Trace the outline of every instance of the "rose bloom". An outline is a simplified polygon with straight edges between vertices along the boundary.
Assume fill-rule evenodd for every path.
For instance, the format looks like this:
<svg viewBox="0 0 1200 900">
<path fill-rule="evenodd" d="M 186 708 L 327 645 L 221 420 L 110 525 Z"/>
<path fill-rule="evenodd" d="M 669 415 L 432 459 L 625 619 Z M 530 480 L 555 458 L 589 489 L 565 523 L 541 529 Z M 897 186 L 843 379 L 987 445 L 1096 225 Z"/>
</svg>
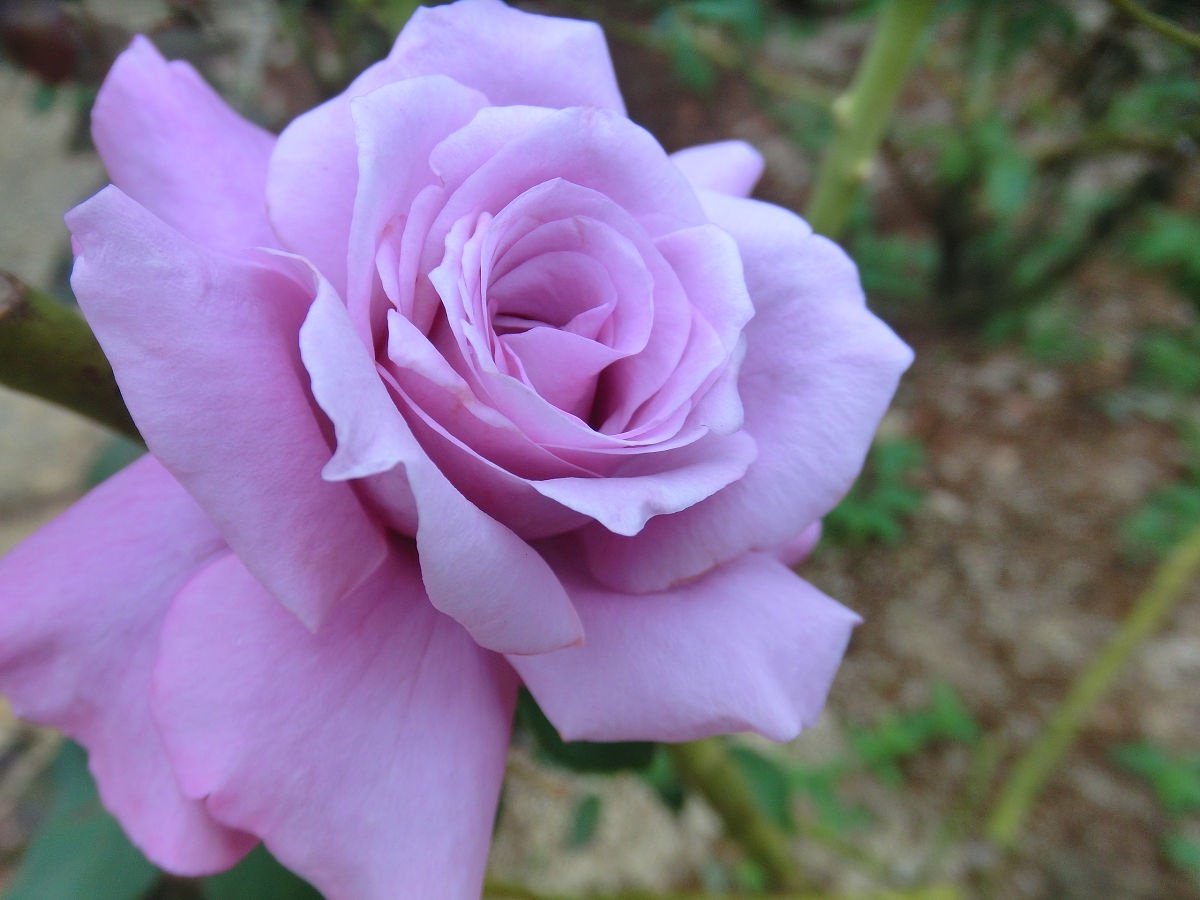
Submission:
<svg viewBox="0 0 1200 900">
<path fill-rule="evenodd" d="M 330 898 L 467 897 L 479 894 L 519 682 L 525 684 L 565 739 L 682 741 L 739 730 L 787 741 L 816 719 L 857 618 L 788 570 L 815 540 L 820 519 L 849 488 L 911 352 L 866 306 L 853 264 L 793 213 L 747 198 L 763 162 L 745 143 L 703 145 L 671 155 L 625 115 L 601 31 L 595 24 L 523 14 L 495 0 L 464 0 L 414 15 L 387 58 L 275 137 L 236 115 L 183 63 L 168 63 L 142 38 L 120 56 L 95 102 L 93 136 L 113 183 L 67 215 L 77 258 L 72 283 L 151 452 L 26 541 L 0 563 L 0 687 L 23 717 L 56 726 L 86 745 L 103 800 L 148 857 L 172 872 L 194 875 L 227 869 L 259 841 Z"/>
</svg>

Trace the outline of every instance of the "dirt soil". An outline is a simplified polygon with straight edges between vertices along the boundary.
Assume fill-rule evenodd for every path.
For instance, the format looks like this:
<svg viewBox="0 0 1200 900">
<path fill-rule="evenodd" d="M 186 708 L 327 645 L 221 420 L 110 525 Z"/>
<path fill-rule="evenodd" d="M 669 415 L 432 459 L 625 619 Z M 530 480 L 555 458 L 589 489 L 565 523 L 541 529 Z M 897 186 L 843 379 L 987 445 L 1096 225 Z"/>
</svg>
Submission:
<svg viewBox="0 0 1200 900">
<path fill-rule="evenodd" d="M 823 546 L 804 568 L 804 576 L 864 616 L 820 724 L 786 749 L 798 759 L 816 763 L 846 752 L 848 730 L 891 712 L 921 706 L 938 680 L 951 684 L 985 729 L 1002 767 L 1027 745 L 1073 678 L 1114 631 L 1149 576 L 1150 567 L 1127 562 L 1117 539 L 1117 527 L 1157 488 L 1181 473 L 1185 456 L 1169 428 L 1141 416 L 1116 413 L 1128 393 L 1134 338 L 1146 325 L 1186 323 L 1189 313 L 1179 297 L 1099 263 L 1081 274 L 1066 291 L 1098 353 L 1085 363 L 1038 365 L 1013 347 L 985 347 L 974 335 L 951 332 L 893 309 L 888 316 L 918 354 L 882 430 L 921 442 L 927 461 L 918 478 L 926 498 L 899 546 L 849 550 Z M 957 883 L 976 893 L 990 882 L 997 897 L 1200 898 L 1198 887 L 1164 862 L 1158 842 L 1171 824 L 1144 785 L 1112 762 L 1116 745 L 1146 738 L 1175 752 L 1195 752 L 1200 719 L 1200 590 L 1192 590 L 1166 628 L 1151 639 L 1105 700 L 1030 819 L 1016 860 L 995 880 L 995 855 L 968 830 L 942 831 L 945 820 L 969 821 L 981 808 L 971 797 L 973 752 L 962 744 L 935 748 L 906 765 L 902 790 L 863 775 L 845 784 L 845 800 L 868 809 L 874 823 L 851 838 L 886 866 L 881 878 L 844 863 L 813 843 L 797 841 L 797 853 L 823 886 L 845 893 L 923 883 Z M 519 749 L 513 753 L 502 824 L 493 849 L 491 871 L 499 879 L 563 893 L 695 886 L 717 859 L 731 859 L 713 814 L 693 800 L 678 818 L 667 812 L 638 778 L 579 777 L 543 767 Z M 5 68 L 0 71 L 0 265 L 40 284 L 53 282 L 63 251 L 61 212 L 102 182 L 94 157 L 64 151 L 73 116 L 64 97 L 47 113 L 32 113 L 33 83 Z M 617 44 L 617 66 L 632 114 L 671 148 L 727 137 L 742 137 L 763 149 L 769 166 L 760 197 L 798 208 L 811 178 L 811 166 L 757 107 L 750 89 L 730 78 L 703 100 L 673 85 L 662 58 Z M 84 473 L 106 440 L 103 432 L 68 414 L 0 390 L 0 552 L 59 510 L 82 490 Z M 32 772 L 15 748 L 29 748 L 31 731 L 0 713 L 0 858 L 28 837 Z M 604 809 L 595 836 L 584 848 L 563 848 L 573 809 L 588 792 L 601 795 Z M 844 45 L 852 49 L 862 33 L 849 30 Z"/>
</svg>

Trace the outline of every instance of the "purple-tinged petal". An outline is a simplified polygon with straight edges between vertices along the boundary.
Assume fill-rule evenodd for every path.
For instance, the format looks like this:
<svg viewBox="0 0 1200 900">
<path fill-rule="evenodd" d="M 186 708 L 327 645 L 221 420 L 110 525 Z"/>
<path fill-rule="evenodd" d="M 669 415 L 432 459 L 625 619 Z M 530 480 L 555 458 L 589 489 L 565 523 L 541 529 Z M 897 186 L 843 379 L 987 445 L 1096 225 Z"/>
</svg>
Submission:
<svg viewBox="0 0 1200 900">
<path fill-rule="evenodd" d="M 370 306 L 376 282 L 375 260 L 386 224 L 397 215 L 407 215 L 420 190 L 437 180 L 427 161 L 433 148 L 451 133 L 466 124 L 487 102 L 484 96 L 441 75 L 414 78 L 385 86 L 350 101 L 356 136 L 359 178 L 348 247 L 347 304 L 355 321 L 365 335 L 384 326 L 385 303 L 372 313 Z"/>
<path fill-rule="evenodd" d="M 858 617 L 809 585 L 769 555 L 750 554 L 664 593 L 629 595 L 609 591 L 582 574 L 561 575 L 587 629 L 587 644 L 545 655 L 509 659 L 564 740 L 635 740 L 688 741 L 719 733 L 750 731 L 778 741 L 789 740 L 816 721 Z"/>
<path fill-rule="evenodd" d="M 253 573 L 310 627 L 316 627 L 330 607 L 365 579 L 384 557 L 385 539 L 348 485 L 323 482 L 319 474 L 331 453 L 304 382 L 296 334 L 311 297 L 292 279 L 267 266 L 209 251 L 175 231 L 111 186 L 67 215 L 79 254 L 71 280 L 81 306 L 113 366 L 121 391 L 150 449 L 196 499 Z"/>
<path fill-rule="evenodd" d="M 822 534 L 822 523 L 818 521 L 804 529 L 799 535 L 774 550 L 774 556 L 789 567 L 794 568 L 801 564 L 808 558 L 819 542 Z"/>
<path fill-rule="evenodd" d="M 190 583 L 174 603 L 166 622 L 155 676 L 154 713 L 186 793 L 202 799 L 216 819 L 260 836 L 279 860 L 315 885 L 330 900 L 391 900 L 398 897 L 478 898 L 504 766 L 516 681 L 503 659 L 476 646 L 462 628 L 427 605 L 416 561 L 408 551 L 398 549 L 371 579 L 334 611 L 317 634 L 309 633 L 283 611 L 232 555 L 220 558 Z"/>
<path fill-rule="evenodd" d="M 537 491 L 569 508 L 586 514 L 612 532 L 625 536 L 636 535 L 652 517 L 680 512 L 711 496 L 743 476 L 756 455 L 755 443 L 747 434 L 739 432 L 727 436 L 711 435 L 685 446 L 662 453 L 648 453 L 632 457 L 611 476 L 604 478 L 563 478 L 531 483 Z"/>
<path fill-rule="evenodd" d="M 763 173 L 764 163 L 762 156 L 753 146 L 741 141 L 731 140 L 686 148 L 672 154 L 671 159 L 695 188 L 740 197 L 748 197 Z"/>
<path fill-rule="evenodd" d="M 115 63 L 97 95 L 92 115 L 93 140 L 114 184 L 169 225 L 201 245 L 226 251 L 278 244 L 266 215 L 265 191 L 268 161 L 276 138 L 238 115 L 184 62 L 166 62 L 149 41 L 139 35 Z"/>
<path fill-rule="evenodd" d="M 417 512 L 416 542 L 425 586 L 433 606 L 460 622 L 482 646 L 502 652 L 538 653 L 577 643 L 582 637 L 578 617 L 549 565 L 525 541 L 466 499 L 430 460 L 388 394 L 373 360 L 355 333 L 347 311 L 327 283 L 322 281 L 301 332 L 301 348 L 315 397 L 333 423 L 337 437 L 337 451 L 325 469 L 326 479 L 352 479 L 375 475 L 403 465 Z"/>
<path fill-rule="evenodd" d="M 188 495 L 155 460 L 147 456 L 110 479 L 0 560 L 0 687 L 19 716 L 59 728 L 85 745 L 103 803 L 115 814 L 136 844 L 158 864 L 179 874 L 198 875 L 227 869 L 256 843 L 256 839 L 215 822 L 201 803 L 182 794 L 150 712 L 151 678 L 161 627 L 171 600 L 197 570 L 226 549 L 220 535 Z"/>
<path fill-rule="evenodd" d="M 776 206 L 709 193 L 703 196 L 712 221 L 729 232 L 739 244 L 755 315 L 745 329 L 748 344 L 738 383 L 745 414 L 744 428 L 758 444 L 758 456 L 743 478 L 705 501 L 672 516 L 652 519 L 638 536 L 626 538 L 592 525 L 581 536 L 594 576 L 616 588 L 635 592 L 661 590 L 752 550 L 771 551 L 823 516 L 846 493 L 860 469 L 874 432 L 912 355 L 908 347 L 867 309 L 854 265 L 836 245 L 814 234 L 800 218 Z"/>
<path fill-rule="evenodd" d="M 467 0 L 433 8 L 419 7 L 399 36 L 387 62 L 412 74 L 441 74 L 485 93 L 494 106 L 532 105 L 556 108 L 594 106 L 625 112 L 602 30 L 593 22 L 527 14 L 495 0 Z"/>
</svg>

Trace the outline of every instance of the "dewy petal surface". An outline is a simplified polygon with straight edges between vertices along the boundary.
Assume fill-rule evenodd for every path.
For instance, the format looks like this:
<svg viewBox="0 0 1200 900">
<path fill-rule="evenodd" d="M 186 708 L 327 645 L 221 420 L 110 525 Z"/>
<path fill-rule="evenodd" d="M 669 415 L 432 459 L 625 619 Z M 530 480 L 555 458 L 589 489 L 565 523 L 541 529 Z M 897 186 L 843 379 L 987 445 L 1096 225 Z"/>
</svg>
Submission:
<svg viewBox="0 0 1200 900">
<path fill-rule="evenodd" d="M 71 281 L 84 311 L 113 367 L 124 397 L 151 450 L 200 503 L 234 550 L 261 581 L 312 628 L 334 603 L 364 580 L 385 556 L 385 540 L 348 485 L 322 481 L 320 473 L 331 453 L 307 391 L 296 337 L 311 297 L 295 281 L 264 265 L 215 253 L 191 242 L 110 185 L 67 216 L 79 252 Z"/>
<path fill-rule="evenodd" d="M 154 459 L 146 457 L 110 479 L 0 560 L 0 688 L 19 716 L 60 728 L 86 746 L 103 803 L 117 816 L 136 844 L 155 862 L 179 874 L 197 875 L 227 869 L 258 841 L 247 834 L 227 828 L 211 818 L 200 802 L 184 795 L 178 787 L 166 751 L 151 718 L 149 692 L 161 626 L 172 598 L 198 569 L 226 550 L 222 538 L 189 496 Z"/>
<path fill-rule="evenodd" d="M 908 347 L 867 309 L 854 265 L 837 246 L 813 233 L 796 215 L 761 202 L 704 193 L 705 206 L 714 223 L 727 230 L 739 244 L 755 315 L 746 327 L 747 349 L 737 382 L 745 413 L 744 427 L 757 443 L 758 455 L 743 478 L 706 500 L 676 514 L 650 520 L 637 537 L 625 538 L 590 525 L 580 534 L 592 572 L 605 583 L 622 590 L 659 591 L 750 551 L 770 551 L 790 540 L 832 508 L 857 477 L 874 432 L 912 355 Z"/>
<path fill-rule="evenodd" d="M 458 624 L 431 609 L 423 593 L 419 569 L 410 551 L 398 549 L 378 573 L 331 615 L 317 635 L 302 629 L 231 555 L 216 561 L 183 591 L 167 618 L 156 676 L 155 713 L 187 793 L 203 798 L 219 820 L 257 834 L 283 863 L 313 883 L 330 900 L 393 900 L 399 898 L 478 899 L 504 766 L 516 680 L 501 658 L 478 647 Z"/>
<path fill-rule="evenodd" d="M 266 214 L 265 191 L 268 160 L 275 142 L 274 136 L 236 114 L 186 62 L 166 62 L 149 41 L 139 35 L 115 63 L 98 94 L 92 113 L 92 136 L 113 184 L 168 224 L 201 245 L 224 250 L 277 245 Z"/>
<path fill-rule="evenodd" d="M 586 645 L 533 657 L 509 658 L 514 667 L 565 740 L 637 740 L 688 741 L 720 733 L 751 731 L 777 741 L 789 740 L 817 719 L 857 617 L 797 577 L 779 561 L 765 554 L 748 554 L 693 581 L 662 593 L 626 595 L 603 588 L 581 573 L 563 579 L 583 621 L 587 636 Z"/>
</svg>

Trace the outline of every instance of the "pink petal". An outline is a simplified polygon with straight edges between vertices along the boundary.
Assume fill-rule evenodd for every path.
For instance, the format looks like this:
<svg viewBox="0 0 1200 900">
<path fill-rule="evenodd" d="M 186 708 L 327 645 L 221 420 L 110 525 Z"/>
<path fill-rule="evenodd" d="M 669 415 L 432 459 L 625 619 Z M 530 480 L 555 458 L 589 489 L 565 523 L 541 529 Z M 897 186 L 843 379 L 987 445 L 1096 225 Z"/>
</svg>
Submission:
<svg viewBox="0 0 1200 900">
<path fill-rule="evenodd" d="M 265 266 L 211 252 L 177 233 L 111 186 L 67 215 L 79 253 L 71 281 L 84 311 L 113 366 L 124 397 L 151 450 L 200 503 L 234 551 L 279 599 L 313 628 L 336 601 L 357 586 L 380 563 L 385 551 L 384 539 L 348 485 L 324 483 L 319 474 L 331 453 L 304 383 L 296 333 L 311 297 L 289 278 Z"/>
<path fill-rule="evenodd" d="M 764 166 L 763 158 L 755 148 L 745 142 L 733 140 L 694 146 L 671 154 L 671 159 L 695 188 L 741 197 L 748 197 L 762 174 Z"/>
<path fill-rule="evenodd" d="M 410 74 L 441 74 L 485 93 L 493 105 L 534 105 L 554 108 L 592 106 L 625 112 L 601 28 L 595 22 L 527 14 L 495 0 L 462 0 L 456 3 L 431 8 L 419 7 L 401 33 L 387 61 Z"/>
<path fill-rule="evenodd" d="M 331 479 L 358 479 L 403 466 L 417 511 L 416 540 L 425 587 L 434 606 L 461 623 L 480 645 L 503 652 L 536 653 L 574 644 L 582 638 L 578 617 L 549 565 L 527 543 L 466 499 L 428 458 L 391 399 L 368 352 L 355 333 L 346 310 L 327 283 L 322 283 L 301 333 L 301 347 L 316 399 L 331 419 L 337 435 L 337 451 L 324 472 Z"/>
<path fill-rule="evenodd" d="M 457 624 L 432 610 L 423 594 L 419 569 L 412 554 L 398 550 L 368 582 L 332 613 L 318 634 L 309 633 L 283 611 L 232 555 L 217 560 L 183 591 L 167 616 L 155 679 L 154 712 L 186 793 L 201 799 L 218 820 L 258 835 L 282 862 L 315 885 L 330 900 L 392 900 L 399 897 L 478 898 L 504 766 L 516 681 L 502 659 L 479 648 Z"/>
<path fill-rule="evenodd" d="M 156 863 L 180 874 L 198 875 L 227 869 L 256 843 L 254 838 L 213 821 L 200 802 L 186 797 L 180 790 L 150 712 L 151 675 L 161 626 L 170 602 L 194 572 L 226 549 L 220 535 L 188 495 L 153 458 L 143 458 L 99 487 L 0 560 L 0 687 L 20 716 L 60 728 L 86 746 L 103 802 L 119 819 L 136 844 Z"/>
<path fill-rule="evenodd" d="M 773 551 L 825 514 L 844 495 L 859 472 L 873 434 L 912 355 L 908 347 L 867 310 L 855 268 L 842 251 L 826 239 L 813 235 L 804 221 L 782 209 L 758 202 L 705 194 L 706 207 L 715 223 L 730 232 L 740 247 L 755 315 L 745 330 L 748 344 L 738 383 L 745 414 L 744 428 L 758 444 L 758 457 L 742 479 L 703 502 L 674 515 L 652 519 L 638 536 L 628 539 L 591 525 L 582 538 L 594 576 L 619 590 L 658 591 L 752 550 Z"/>
<path fill-rule="evenodd" d="M 440 75 L 414 78 L 386 86 L 351 101 L 358 152 L 359 179 L 350 234 L 347 303 L 364 334 L 383 327 L 385 304 L 372 316 L 368 311 L 375 280 L 375 259 L 386 224 L 395 216 L 406 216 L 420 190 L 437 180 L 427 161 L 431 150 L 452 132 L 466 124 L 487 103 L 484 96 Z"/>
<path fill-rule="evenodd" d="M 603 478 L 561 478 L 531 483 L 537 491 L 571 509 L 584 513 L 617 535 L 636 535 L 652 517 L 676 513 L 704 500 L 743 476 L 756 456 L 756 447 L 749 435 L 739 432 L 726 436 L 712 435 L 675 450 L 632 457 L 611 476 Z"/>
<path fill-rule="evenodd" d="M 184 62 L 167 63 L 149 41 L 139 35 L 115 63 L 98 93 L 91 117 L 94 141 L 114 184 L 169 225 L 200 244 L 216 249 L 233 250 L 256 246 L 277 246 L 267 218 L 265 199 L 267 165 L 275 140 L 272 135 L 238 115 Z"/>
<path fill-rule="evenodd" d="M 581 573 L 561 575 L 585 624 L 587 644 L 544 655 L 509 659 L 565 740 L 636 740 L 687 741 L 725 732 L 752 731 L 779 742 L 791 739 L 817 719 L 858 617 L 804 582 L 772 557 L 752 553 L 662 594 L 628 595 L 608 590 Z"/>
<path fill-rule="evenodd" d="M 799 566 L 808 558 L 819 542 L 822 534 L 822 525 L 819 521 L 807 527 L 796 537 L 774 550 L 774 554 L 780 561 L 791 568 Z"/>
</svg>

